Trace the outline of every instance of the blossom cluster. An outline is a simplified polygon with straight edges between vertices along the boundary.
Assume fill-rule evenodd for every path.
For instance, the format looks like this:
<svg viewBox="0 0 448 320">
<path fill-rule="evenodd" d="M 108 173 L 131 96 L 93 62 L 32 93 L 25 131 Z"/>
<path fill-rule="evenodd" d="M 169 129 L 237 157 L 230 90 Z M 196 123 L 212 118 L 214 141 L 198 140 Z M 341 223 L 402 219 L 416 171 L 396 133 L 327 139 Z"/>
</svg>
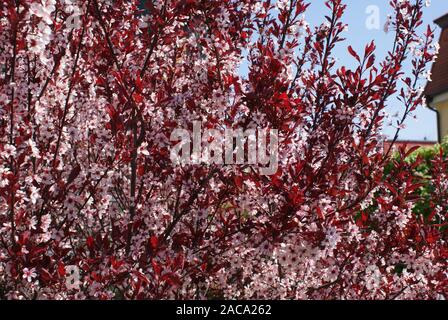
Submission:
<svg viewBox="0 0 448 320">
<path fill-rule="evenodd" d="M 151 0 L 143 2 L 132 0 L 3 0 L 0 4 L 0 256 L 0 298 L 17 299 L 162 299 L 213 298 L 252 299 L 420 299 L 446 298 L 448 294 L 446 207 L 447 163 L 430 177 L 438 188 L 428 217 L 414 213 L 422 177 L 414 174 L 405 149 L 394 159 L 390 148 L 384 149 L 381 129 L 386 120 L 384 111 L 389 100 L 398 98 L 403 108 L 403 118 L 398 121 L 396 139 L 406 119 L 425 102 L 420 87 L 437 52 L 433 30 L 422 31 L 423 0 L 392 0 L 390 26 L 396 37 L 383 61 L 377 61 L 374 43 L 367 44 L 362 55 L 348 45 L 348 52 L 356 67 L 339 66 L 333 52 L 336 46 L 347 46 L 343 38 L 348 26 L 342 21 L 346 7 L 342 0 L 327 0 L 325 19 L 320 25 L 312 26 L 304 19 L 310 3 L 303 0 Z M 279 131 L 279 169 L 271 176 L 260 175 L 252 165 L 175 164 L 170 160 L 171 132 L 178 127 L 190 129 L 196 120 L 209 129 L 262 127 Z M 66 286 L 67 267 L 79 267 L 79 287 Z M 413 66 L 412 74 L 404 74 L 403 67 L 409 60 Z M 240 74 L 242 63 L 248 64 L 248 76 Z"/>
</svg>

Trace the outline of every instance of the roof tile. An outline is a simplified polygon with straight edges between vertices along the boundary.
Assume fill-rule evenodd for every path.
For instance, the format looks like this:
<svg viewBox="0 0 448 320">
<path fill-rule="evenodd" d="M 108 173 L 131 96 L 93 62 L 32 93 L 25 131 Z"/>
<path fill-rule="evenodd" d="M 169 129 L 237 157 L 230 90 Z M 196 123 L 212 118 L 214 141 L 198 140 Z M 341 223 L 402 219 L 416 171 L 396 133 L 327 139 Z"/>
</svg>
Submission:
<svg viewBox="0 0 448 320">
<path fill-rule="evenodd" d="M 439 41 L 440 49 L 438 57 L 433 64 L 432 69 L 432 81 L 427 83 L 425 90 L 425 95 L 431 97 L 448 92 L 448 13 L 435 21 L 443 30 Z"/>
</svg>

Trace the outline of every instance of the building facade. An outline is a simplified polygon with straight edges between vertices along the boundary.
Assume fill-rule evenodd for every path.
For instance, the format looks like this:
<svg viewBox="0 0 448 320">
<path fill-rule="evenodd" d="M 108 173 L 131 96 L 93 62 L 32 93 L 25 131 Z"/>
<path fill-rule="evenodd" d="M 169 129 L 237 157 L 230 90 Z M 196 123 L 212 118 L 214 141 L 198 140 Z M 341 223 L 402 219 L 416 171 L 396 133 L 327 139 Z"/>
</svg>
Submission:
<svg viewBox="0 0 448 320">
<path fill-rule="evenodd" d="M 437 112 L 438 130 L 438 138 L 439 143 L 443 137 L 448 136 L 448 14 L 447 14 L 434 21 L 442 30 L 439 42 L 440 48 L 439 55 L 432 67 L 432 81 L 428 83 L 425 89 L 425 94 L 427 98 L 428 106 L 432 109 Z"/>
</svg>

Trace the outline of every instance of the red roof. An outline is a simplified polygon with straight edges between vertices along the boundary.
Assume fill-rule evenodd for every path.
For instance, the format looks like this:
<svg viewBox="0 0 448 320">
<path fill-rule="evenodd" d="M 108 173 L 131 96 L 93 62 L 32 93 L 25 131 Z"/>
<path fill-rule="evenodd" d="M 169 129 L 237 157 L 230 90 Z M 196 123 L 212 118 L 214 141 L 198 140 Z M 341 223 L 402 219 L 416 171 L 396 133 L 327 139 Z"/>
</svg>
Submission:
<svg viewBox="0 0 448 320">
<path fill-rule="evenodd" d="M 448 92 L 448 14 L 447 14 L 434 21 L 437 24 L 442 28 L 441 36 L 439 41 L 440 49 L 439 54 L 437 60 L 433 63 L 432 68 L 432 81 L 428 83 L 425 89 L 425 95 L 431 97 Z"/>
<path fill-rule="evenodd" d="M 395 150 L 399 148 L 400 147 L 405 146 L 407 151 L 409 149 L 417 146 L 422 147 L 431 147 L 437 144 L 437 142 L 435 141 L 425 141 L 403 140 L 399 140 L 394 143 L 394 145 L 392 149 Z M 387 152 L 392 142 L 393 141 L 385 141 L 384 144 L 384 152 Z"/>
</svg>

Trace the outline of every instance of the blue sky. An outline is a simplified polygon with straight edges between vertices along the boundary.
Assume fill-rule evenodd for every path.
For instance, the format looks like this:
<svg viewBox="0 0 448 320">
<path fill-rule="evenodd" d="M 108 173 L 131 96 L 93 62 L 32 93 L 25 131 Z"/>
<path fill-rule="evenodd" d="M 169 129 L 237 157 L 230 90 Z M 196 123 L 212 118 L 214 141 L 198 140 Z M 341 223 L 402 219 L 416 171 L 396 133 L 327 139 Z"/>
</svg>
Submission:
<svg viewBox="0 0 448 320">
<path fill-rule="evenodd" d="M 383 26 L 386 21 L 388 15 L 391 11 L 388 0 L 346 0 L 347 8 L 344 19 L 349 25 L 349 29 L 346 35 L 348 44 L 349 42 L 356 50 L 362 50 L 367 43 L 374 39 L 377 46 L 377 53 L 379 57 L 390 49 L 393 39 L 393 33 L 384 33 Z M 437 140 L 437 134 L 436 117 L 434 112 L 425 108 L 421 108 L 415 112 L 417 119 L 408 119 L 406 125 L 406 129 L 401 131 L 399 140 L 421 140 L 425 139 L 432 140 Z M 448 12 L 448 0 L 431 0 L 431 7 L 425 8 L 424 17 L 425 25 L 430 23 L 433 28 L 437 26 L 432 21 Z M 381 27 L 380 30 L 370 29 L 366 28 L 366 20 L 370 15 L 366 12 L 367 8 L 372 5 L 379 6 L 381 19 L 380 23 Z M 313 0 L 311 9 L 307 16 L 311 24 L 315 24 L 322 19 L 323 11 L 323 0 Z M 339 59 L 341 63 L 349 65 L 353 62 L 352 57 L 347 54 L 346 44 L 342 44 L 335 50 L 335 56 Z M 400 103 L 395 100 L 390 100 L 387 111 L 392 114 L 400 110 Z M 390 136 L 393 136 L 395 129 L 385 127 L 384 132 Z M 440 28 L 437 27 L 436 39 L 439 40 Z M 406 71 L 411 72 L 408 66 Z"/>
<path fill-rule="evenodd" d="M 391 48 L 393 41 L 393 32 L 387 33 L 382 29 L 388 16 L 392 11 L 389 4 L 389 0 L 345 0 L 344 3 L 348 5 L 344 16 L 344 20 L 349 26 L 348 32 L 344 35 L 348 40 L 339 44 L 334 51 L 334 55 L 339 61 L 341 65 L 345 65 L 352 66 L 355 61 L 347 52 L 347 46 L 350 45 L 357 50 L 363 52 L 365 45 L 374 40 L 377 47 L 377 61 L 380 61 Z M 437 140 L 437 131 L 436 116 L 434 112 L 426 108 L 420 108 L 415 113 L 417 119 L 409 118 L 406 123 L 406 129 L 402 130 L 398 140 Z M 432 0 L 430 7 L 425 8 L 424 17 L 424 29 L 428 23 L 436 30 L 436 40 L 439 40 L 440 28 L 433 23 L 434 20 L 448 12 L 448 0 Z M 325 0 L 311 0 L 311 5 L 306 14 L 307 21 L 313 26 L 319 24 L 324 21 L 324 15 L 328 14 L 328 10 L 324 5 Z M 380 29 L 369 29 L 366 25 L 366 21 L 372 13 L 367 10 L 372 6 L 378 6 L 380 15 Z M 394 114 L 400 111 L 400 104 L 396 99 L 391 99 L 388 103 L 387 113 Z M 384 127 L 384 133 L 391 137 L 395 134 L 395 128 L 389 127 Z M 248 72 L 246 66 L 242 66 L 242 73 Z M 406 65 L 405 72 L 410 73 L 410 68 Z"/>
</svg>

